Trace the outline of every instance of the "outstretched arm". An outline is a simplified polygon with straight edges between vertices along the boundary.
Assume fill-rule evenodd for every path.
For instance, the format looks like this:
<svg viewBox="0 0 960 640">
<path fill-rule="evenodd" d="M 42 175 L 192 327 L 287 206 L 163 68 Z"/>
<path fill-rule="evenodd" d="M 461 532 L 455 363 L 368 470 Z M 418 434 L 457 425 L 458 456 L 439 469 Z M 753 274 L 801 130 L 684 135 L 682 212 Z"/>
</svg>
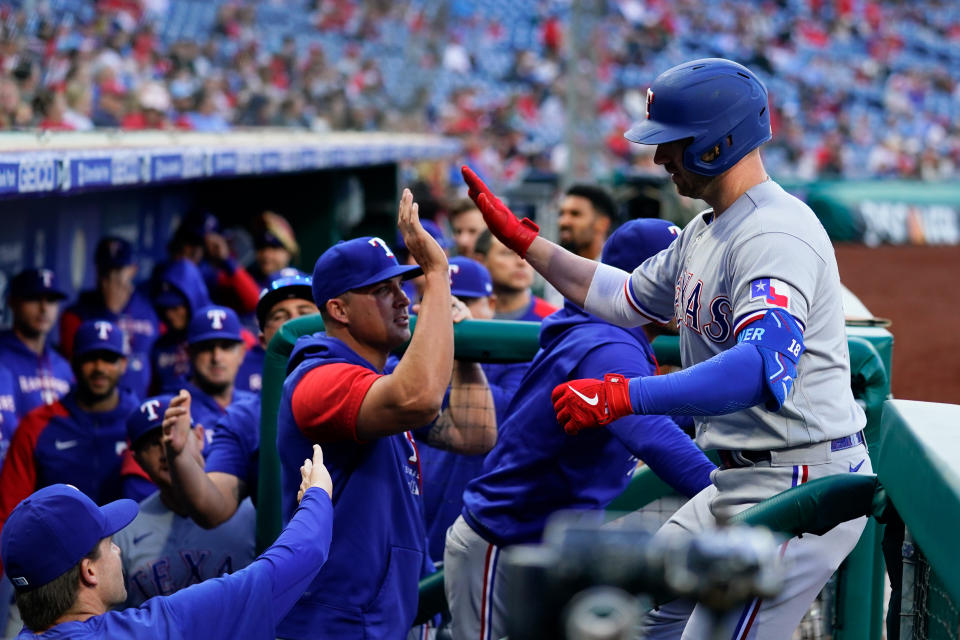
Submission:
<svg viewBox="0 0 960 640">
<path fill-rule="evenodd" d="M 182 497 L 192 519 L 204 528 L 213 528 L 229 519 L 236 511 L 246 492 L 245 483 L 234 475 L 224 473 L 206 474 L 197 451 L 198 443 L 196 438 L 190 437 L 191 421 L 190 413 L 191 397 L 188 391 L 182 390 L 171 401 L 162 421 L 163 440 L 174 489 Z"/>
</svg>

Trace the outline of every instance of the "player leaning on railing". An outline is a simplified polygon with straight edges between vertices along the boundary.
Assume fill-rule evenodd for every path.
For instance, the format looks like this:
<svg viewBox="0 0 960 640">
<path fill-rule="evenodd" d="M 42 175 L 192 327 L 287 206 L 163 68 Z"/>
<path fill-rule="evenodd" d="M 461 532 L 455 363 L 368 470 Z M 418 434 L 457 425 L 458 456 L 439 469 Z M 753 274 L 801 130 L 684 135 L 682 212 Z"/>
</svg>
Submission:
<svg viewBox="0 0 960 640">
<path fill-rule="evenodd" d="M 667 170 L 681 195 L 704 199 L 711 207 L 694 219 L 671 246 L 629 273 L 573 255 L 537 234 L 537 225 L 517 218 L 468 167 L 462 173 L 491 231 L 532 265 L 567 298 L 594 315 L 627 327 L 677 318 L 683 371 L 662 376 L 629 379 L 615 375 L 560 384 L 552 393 L 558 420 L 570 434 L 634 413 L 695 416 L 699 446 L 719 450 L 723 466 L 712 475 L 713 484 L 694 497 L 665 524 L 658 535 L 701 531 L 770 496 L 815 478 L 842 473 L 872 473 L 862 433 L 866 418 L 851 394 L 838 269 L 830 239 L 811 210 L 768 178 L 757 148 L 771 138 L 766 88 L 749 69 L 726 59 L 699 59 L 661 73 L 647 93 L 647 118 L 625 134 L 633 142 L 656 145 L 655 162 Z M 724 623 L 734 638 L 789 638 L 815 596 L 859 539 L 865 517 L 839 525 L 824 536 L 809 535 L 785 542 L 784 555 L 793 565 L 783 593 L 770 601 L 754 600 Z M 708 614 L 689 603 L 673 602 L 647 614 L 648 638 L 707 637 Z"/>
</svg>

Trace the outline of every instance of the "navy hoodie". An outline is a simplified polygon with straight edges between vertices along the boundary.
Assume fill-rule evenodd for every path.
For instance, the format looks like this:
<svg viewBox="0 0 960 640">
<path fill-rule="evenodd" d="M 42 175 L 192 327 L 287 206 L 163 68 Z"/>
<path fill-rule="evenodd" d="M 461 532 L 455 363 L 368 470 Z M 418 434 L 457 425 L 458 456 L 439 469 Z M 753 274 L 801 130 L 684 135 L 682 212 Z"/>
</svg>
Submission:
<svg viewBox="0 0 960 640">
<path fill-rule="evenodd" d="M 323 444 L 324 461 L 333 479 L 334 530 L 328 561 L 292 611 L 278 626 L 277 636 L 294 639 L 322 637 L 348 640 L 353 638 L 367 640 L 404 638 L 415 617 L 418 601 L 418 582 L 427 556 L 419 481 L 418 452 L 407 434 L 398 434 L 364 442 L 336 442 Z M 299 338 L 291 355 L 279 410 L 277 442 L 282 468 L 282 494 L 284 523 L 293 515 L 300 481 L 299 467 L 311 451 L 311 441 L 302 434 L 293 417 L 292 404 L 293 391 L 306 373 L 325 364 L 348 363 L 380 372 L 341 341 L 320 333 Z"/>
<path fill-rule="evenodd" d="M 481 475 L 470 482 L 464 492 L 462 514 L 469 525 L 487 541 L 500 546 L 539 541 L 548 516 L 561 509 L 602 509 L 623 491 L 640 458 L 665 481 L 685 496 L 692 496 L 708 485 L 713 465 L 671 419 L 664 416 L 631 415 L 603 427 L 587 430 L 569 437 L 557 422 L 551 399 L 552 388 L 565 381 L 582 378 L 602 378 L 607 373 L 619 373 L 629 378 L 656 374 L 654 352 L 641 328 L 627 329 L 611 325 L 567 302 L 564 308 L 544 319 L 540 334 L 540 347 L 508 408 L 508 416 L 499 429 L 498 442 L 486 458 Z"/>
<path fill-rule="evenodd" d="M 186 338 L 186 330 L 178 331 L 168 329 L 154 344 L 151 356 L 151 363 L 153 374 L 153 390 L 180 389 L 190 372 L 190 364 Z M 199 270 L 195 264 L 185 259 L 169 261 L 156 278 L 155 283 L 157 290 L 166 282 L 186 299 L 188 310 L 188 322 L 196 310 L 211 304 L 209 293 Z"/>
</svg>

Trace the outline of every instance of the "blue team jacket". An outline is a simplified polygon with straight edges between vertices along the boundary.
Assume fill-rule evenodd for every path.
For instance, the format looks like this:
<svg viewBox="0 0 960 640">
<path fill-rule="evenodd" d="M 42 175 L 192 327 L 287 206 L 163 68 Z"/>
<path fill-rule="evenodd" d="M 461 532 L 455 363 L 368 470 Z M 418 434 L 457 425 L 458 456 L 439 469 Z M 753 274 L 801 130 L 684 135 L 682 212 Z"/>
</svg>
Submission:
<svg viewBox="0 0 960 640">
<path fill-rule="evenodd" d="M 48 340 L 45 345 L 43 353 L 39 356 L 27 347 L 15 334 L 12 329 L 0 332 L 0 361 L 12 374 L 15 384 L 15 401 L 18 418 L 21 418 L 34 408 L 46 404 L 51 404 L 68 393 L 74 381 L 74 376 L 69 364 L 62 356 L 53 349 Z"/>
<path fill-rule="evenodd" d="M 151 354 L 152 386 L 153 390 L 165 390 L 175 388 L 189 376 L 190 364 L 186 341 L 186 331 L 175 331 L 169 330 L 155 341 Z M 198 309 L 211 304 L 210 296 L 200 271 L 194 263 L 185 259 L 176 259 L 157 266 L 151 285 L 158 289 L 166 283 L 184 296 L 187 302 L 190 316 Z"/>
<path fill-rule="evenodd" d="M 252 395 L 233 402 L 216 424 L 216 436 L 209 445 L 205 458 L 205 471 L 228 473 L 246 482 L 246 490 L 256 505 L 258 486 L 258 462 L 261 400 L 260 395 Z"/>
<path fill-rule="evenodd" d="M 25 629 L 18 635 L 17 639 L 65 639 L 77 640 L 108 638 L 112 640 L 140 640 L 147 638 L 214 640 L 272 640 L 277 636 L 276 623 L 285 614 L 325 561 L 329 550 L 332 508 L 329 499 L 321 489 L 311 488 L 306 493 L 295 516 L 274 544 L 249 566 L 231 575 L 205 581 L 168 596 L 152 598 L 138 608 L 108 612 L 81 622 L 66 622 L 36 635 Z"/>
<path fill-rule="evenodd" d="M 329 561 L 278 629 L 278 636 L 291 639 L 328 638 L 338 640 L 360 639 L 367 640 L 404 638 L 415 616 L 418 599 L 418 581 L 426 559 L 425 538 L 419 482 L 419 462 L 417 450 L 405 433 L 364 443 L 344 442 L 323 444 L 325 462 L 333 479 L 334 528 Z M 291 401 L 294 389 L 306 373 L 324 364 L 349 363 L 378 371 L 341 341 L 320 333 L 299 338 L 289 361 L 292 369 L 284 383 L 278 418 L 277 444 L 282 466 L 282 499 L 285 520 L 293 513 L 300 479 L 299 467 L 310 454 L 311 442 L 301 433 L 293 418 Z"/>
<path fill-rule="evenodd" d="M 24 418 L 12 441 L 0 480 L 4 516 L 8 514 L 18 502 L 40 488 L 57 483 L 72 484 L 100 505 L 120 497 L 120 472 L 122 456 L 127 447 L 126 419 L 139 405 L 139 400 L 129 391 L 121 390 L 119 403 L 115 409 L 106 412 L 90 413 L 78 408 L 73 391 L 52 405 L 37 408 Z"/>
<path fill-rule="evenodd" d="M 539 349 L 508 408 L 508 417 L 499 430 L 498 441 L 484 462 L 482 474 L 466 486 L 462 514 L 469 525 L 487 541 L 500 546 L 539 541 L 548 516 L 560 509 L 602 509 L 623 490 L 639 456 L 663 479 L 687 496 L 693 495 L 709 483 L 709 472 L 715 467 L 671 419 L 663 416 L 627 416 L 603 428 L 590 429 L 569 437 L 557 423 L 551 399 L 552 388 L 564 381 L 581 378 L 602 378 L 605 373 L 616 372 L 632 377 L 656 373 L 653 351 L 642 330 L 616 327 L 590 315 L 568 302 L 563 309 L 547 317 L 542 324 Z"/>
<path fill-rule="evenodd" d="M 262 375 L 266 352 L 264 348 L 258 344 L 246 352 L 244 359 L 238 371 L 235 384 L 237 389 L 259 393 L 262 389 Z"/>
</svg>

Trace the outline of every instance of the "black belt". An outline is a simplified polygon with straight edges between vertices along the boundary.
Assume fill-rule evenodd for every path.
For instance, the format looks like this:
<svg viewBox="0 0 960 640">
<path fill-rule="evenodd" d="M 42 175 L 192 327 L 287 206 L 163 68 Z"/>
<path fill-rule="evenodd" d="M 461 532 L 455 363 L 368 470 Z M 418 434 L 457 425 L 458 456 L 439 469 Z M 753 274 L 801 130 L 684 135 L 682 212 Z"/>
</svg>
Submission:
<svg viewBox="0 0 960 640">
<path fill-rule="evenodd" d="M 739 468 L 751 466 L 760 462 L 769 462 L 771 458 L 771 450 L 721 450 L 717 450 L 723 468 Z M 865 443 L 864 433 L 860 431 L 852 435 L 830 441 L 830 447 L 832 452 L 848 449 Z"/>
</svg>

